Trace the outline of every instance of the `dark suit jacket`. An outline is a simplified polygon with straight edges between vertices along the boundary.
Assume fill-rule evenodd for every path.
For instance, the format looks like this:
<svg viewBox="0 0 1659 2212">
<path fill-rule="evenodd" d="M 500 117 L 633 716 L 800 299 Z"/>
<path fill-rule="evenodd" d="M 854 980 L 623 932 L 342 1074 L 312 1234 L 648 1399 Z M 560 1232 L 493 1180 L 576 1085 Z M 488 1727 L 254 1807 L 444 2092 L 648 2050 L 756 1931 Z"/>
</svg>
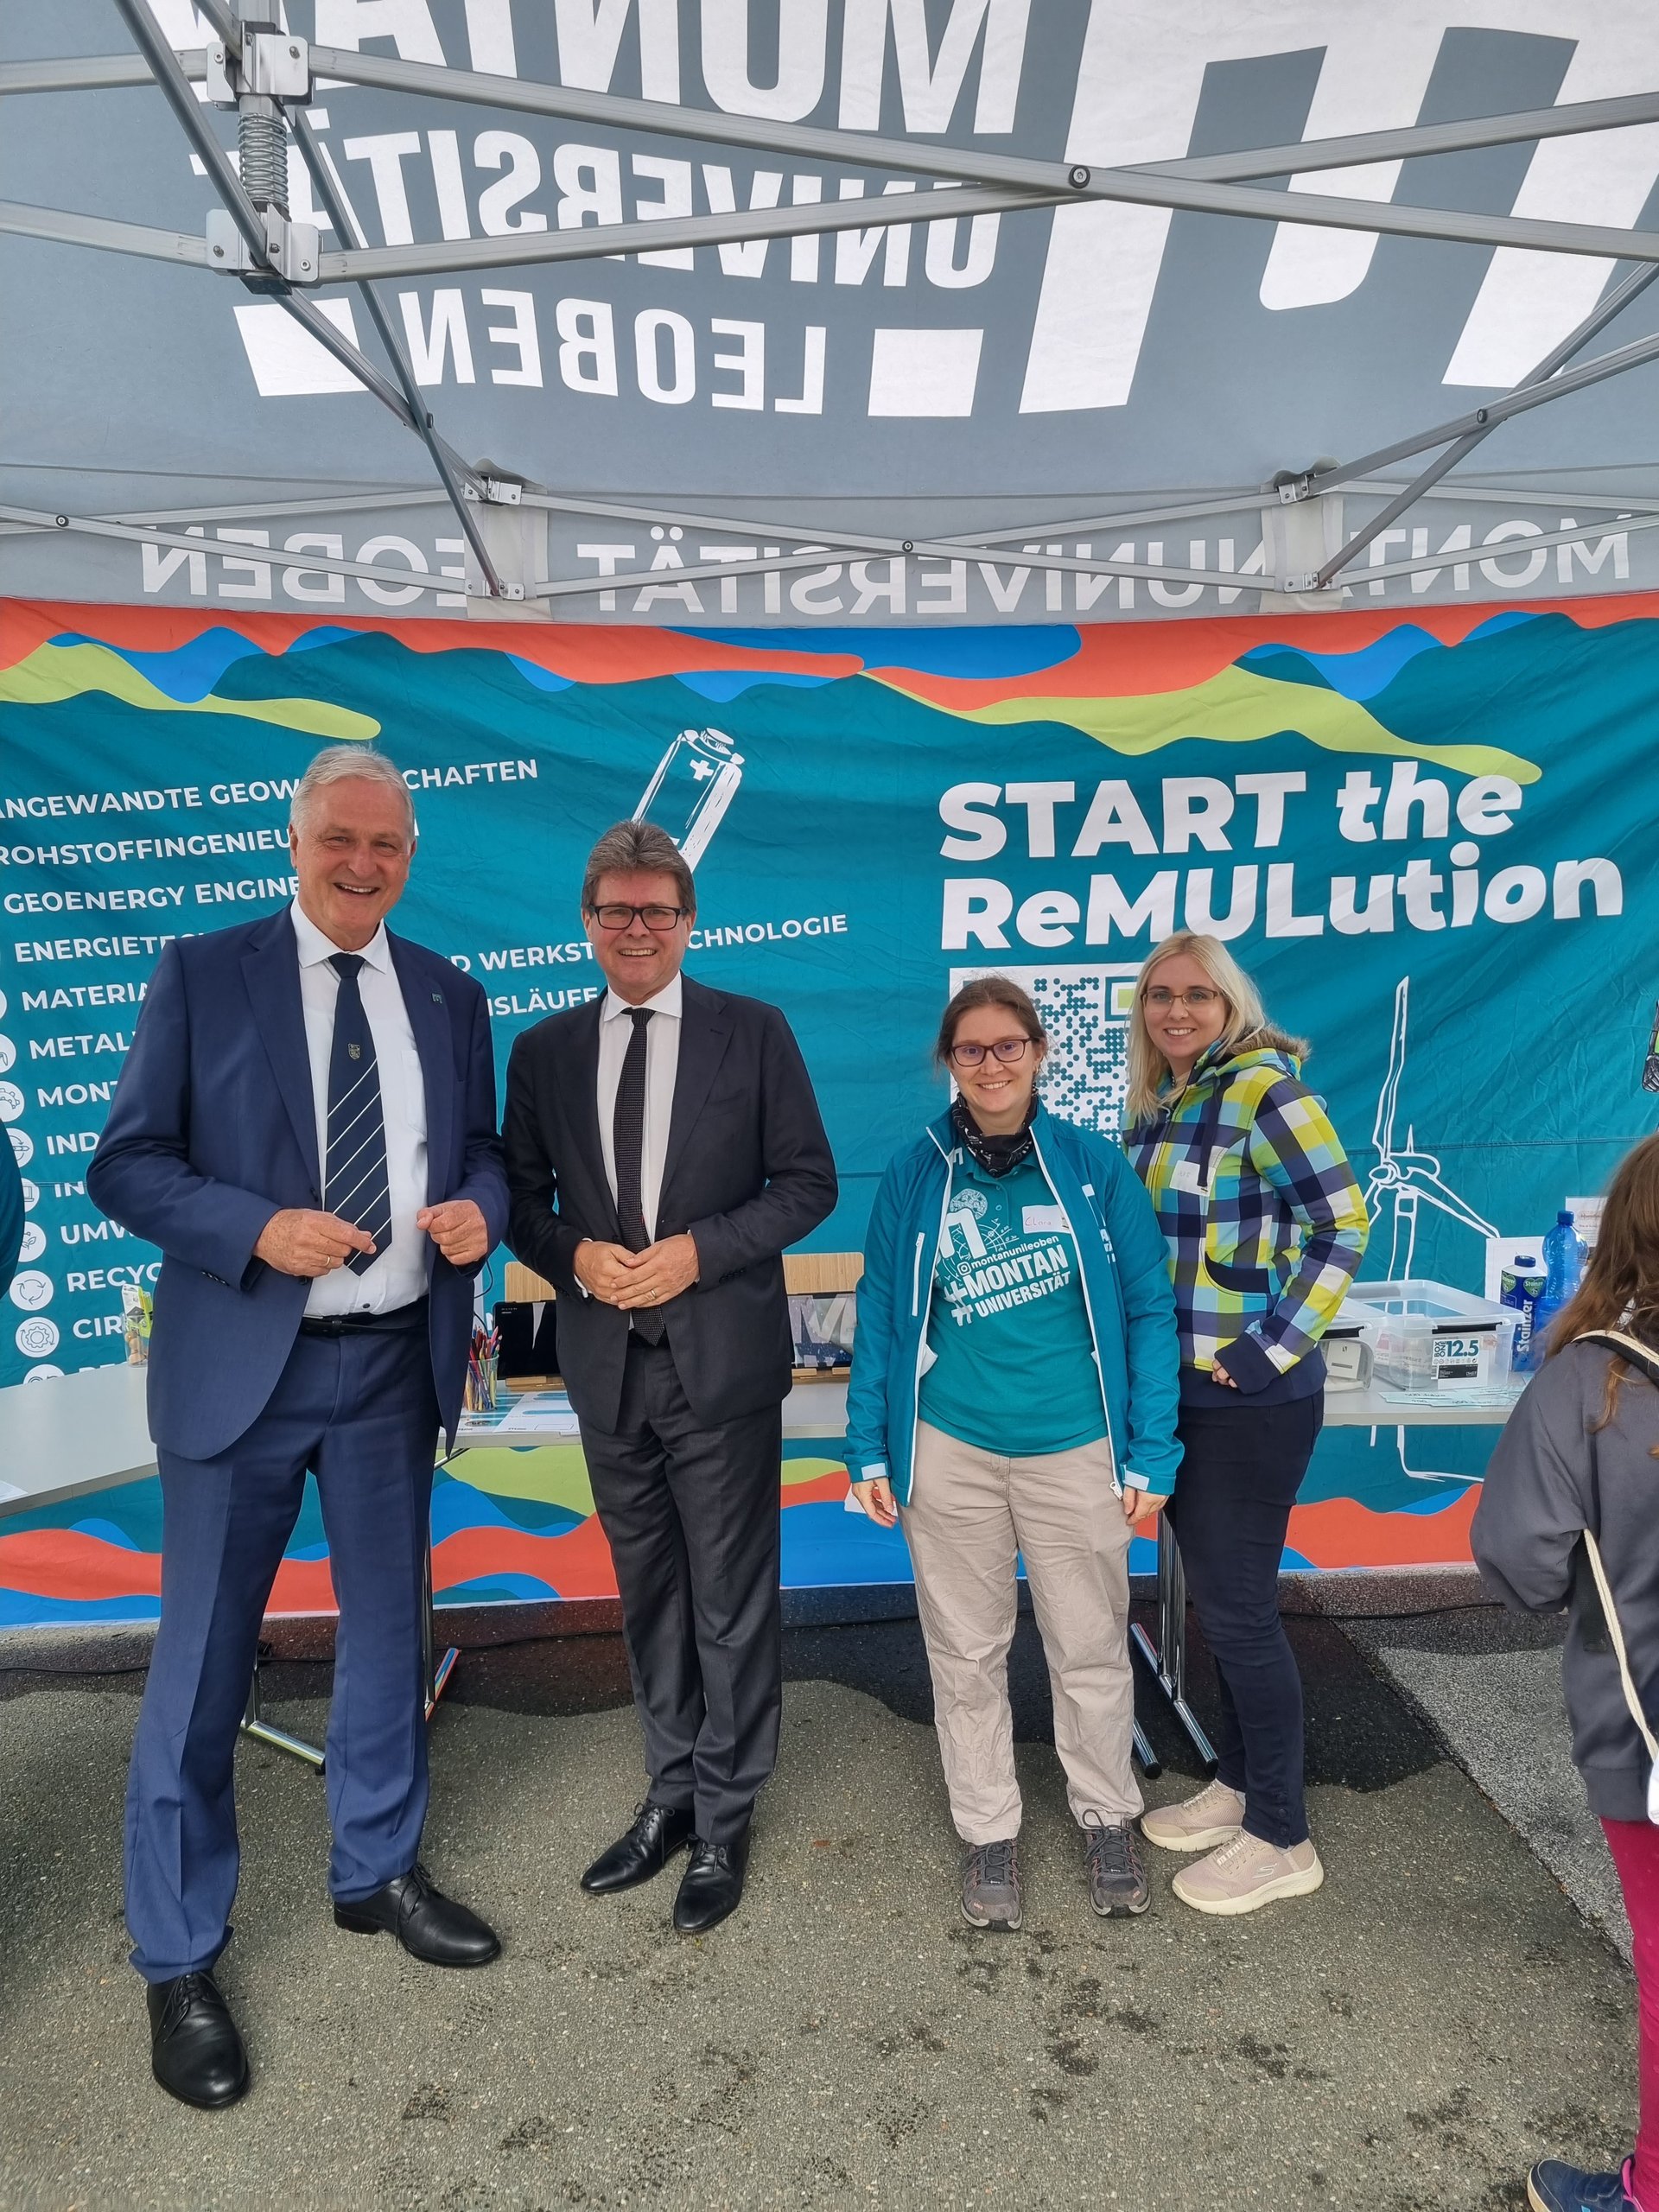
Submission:
<svg viewBox="0 0 1659 2212">
<path fill-rule="evenodd" d="M 3 1294 L 14 1277 L 25 1224 L 25 1214 L 21 1175 L 13 1149 L 3 1130 L 0 1130 L 0 1295 Z"/>
<path fill-rule="evenodd" d="M 700 1280 L 661 1309 L 680 1382 L 697 1419 L 711 1426 L 781 1402 L 790 1389 L 792 1352 L 780 1254 L 829 1216 L 838 1195 L 834 1162 L 800 1050 L 780 1010 L 758 1001 L 715 992 L 684 979 L 679 1057 L 656 1229 L 659 1239 L 690 1230 L 698 1249 Z M 615 1431 L 629 1328 L 626 1313 L 586 1295 L 574 1276 L 573 1253 L 584 1238 L 620 1243 L 618 1218 L 605 1173 L 598 1119 L 597 1077 L 602 997 L 549 1018 L 518 1038 L 510 1059 L 504 1129 L 512 1201 L 509 1247 L 559 1291 L 557 1335 L 561 1368 L 578 1416 L 605 1433 Z"/>
<path fill-rule="evenodd" d="M 187 1458 L 207 1458 L 227 1448 L 265 1408 L 294 1344 L 310 1285 L 256 1260 L 252 1248 L 276 1211 L 321 1206 L 315 1118 L 295 934 L 287 909 L 271 917 L 168 944 L 158 961 L 105 1127 L 87 1172 L 88 1193 L 104 1212 L 162 1251 L 148 1377 L 150 1427 L 157 1445 Z M 480 1205 L 494 1243 L 505 1230 L 506 1192 L 496 1123 L 493 1063 L 486 1001 L 479 984 L 423 947 L 390 935 L 391 951 L 422 1065 L 428 1125 L 428 1203 L 465 1197 Z M 432 1371 L 443 1425 L 451 1433 L 459 1418 L 473 1313 L 472 1270 L 456 1270 L 426 1237 Z"/>
</svg>

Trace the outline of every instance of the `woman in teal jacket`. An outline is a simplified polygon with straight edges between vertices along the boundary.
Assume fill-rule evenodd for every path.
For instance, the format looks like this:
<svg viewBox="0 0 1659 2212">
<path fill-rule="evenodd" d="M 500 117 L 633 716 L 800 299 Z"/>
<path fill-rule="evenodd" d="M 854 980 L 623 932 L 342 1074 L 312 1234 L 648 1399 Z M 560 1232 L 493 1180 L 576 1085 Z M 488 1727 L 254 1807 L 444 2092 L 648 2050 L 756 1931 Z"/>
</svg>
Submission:
<svg viewBox="0 0 1659 2212">
<path fill-rule="evenodd" d="M 1105 1916 L 1143 1912 L 1151 1898 L 1134 1821 L 1142 1808 L 1131 1765 L 1135 1694 L 1127 1642 L 1129 1534 L 1169 1495 L 1177 1466 L 1178 1344 L 1166 1248 L 1146 1193 L 1115 1144 L 1043 1110 L 1035 1087 L 1048 1043 L 1029 996 L 1008 979 L 989 976 L 966 984 L 946 1007 L 936 1052 L 959 1087 L 953 1107 L 889 1166 L 871 1211 L 849 1401 L 848 1460 L 855 1493 L 868 1515 L 884 1527 L 901 1518 L 911 1553 L 953 1821 L 969 1849 L 961 1903 L 970 1925 L 1017 1929 L 1022 1912 L 1016 1846 L 1020 1815 L 1006 1676 L 1022 1554 L 1052 1687 L 1056 1738 L 1073 1815 L 1084 1830 L 1090 1903 Z"/>
</svg>

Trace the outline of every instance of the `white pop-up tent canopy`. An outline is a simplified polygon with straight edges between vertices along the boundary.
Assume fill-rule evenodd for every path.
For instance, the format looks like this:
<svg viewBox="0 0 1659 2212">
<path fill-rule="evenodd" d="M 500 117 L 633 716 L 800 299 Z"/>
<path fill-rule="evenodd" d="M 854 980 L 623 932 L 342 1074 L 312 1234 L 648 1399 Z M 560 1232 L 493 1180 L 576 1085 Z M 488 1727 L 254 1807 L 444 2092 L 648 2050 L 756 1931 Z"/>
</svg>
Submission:
<svg viewBox="0 0 1659 2212">
<path fill-rule="evenodd" d="M 1645 451 L 1643 366 L 1659 359 L 1659 15 L 1643 0 L 67 0 L 0 22 L 0 249 L 7 305 L 0 592 L 38 597 L 545 619 L 794 625 L 1124 619 L 1630 589 L 1659 574 L 1659 467 Z"/>
</svg>

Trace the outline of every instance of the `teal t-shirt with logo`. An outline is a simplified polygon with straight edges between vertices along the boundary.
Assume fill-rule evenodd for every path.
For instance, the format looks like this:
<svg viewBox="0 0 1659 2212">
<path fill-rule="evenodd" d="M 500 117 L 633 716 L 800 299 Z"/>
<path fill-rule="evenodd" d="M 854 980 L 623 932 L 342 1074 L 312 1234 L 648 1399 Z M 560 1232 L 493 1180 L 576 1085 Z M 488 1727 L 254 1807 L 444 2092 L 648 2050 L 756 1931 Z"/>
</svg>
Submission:
<svg viewBox="0 0 1659 2212">
<path fill-rule="evenodd" d="M 958 1156 L 936 1258 L 926 1344 L 934 1357 L 921 1380 L 918 1408 L 921 1420 L 960 1440 L 1001 1455 L 1036 1457 L 1096 1442 L 1109 1433 L 1071 1228 L 1034 1154 L 1002 1178 L 992 1177 L 964 1153 Z"/>
</svg>

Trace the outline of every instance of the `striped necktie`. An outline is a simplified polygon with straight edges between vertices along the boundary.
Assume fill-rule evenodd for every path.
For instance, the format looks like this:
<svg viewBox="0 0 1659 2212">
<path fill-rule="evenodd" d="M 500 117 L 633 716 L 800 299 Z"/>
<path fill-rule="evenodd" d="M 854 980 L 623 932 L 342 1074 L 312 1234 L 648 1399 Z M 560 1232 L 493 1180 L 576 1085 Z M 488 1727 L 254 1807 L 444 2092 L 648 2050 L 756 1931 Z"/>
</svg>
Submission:
<svg viewBox="0 0 1659 2212">
<path fill-rule="evenodd" d="M 345 1264 L 360 1274 L 390 1246 L 391 1219 L 383 1106 L 373 1038 L 362 1001 L 358 978 L 362 956 L 337 952 L 329 961 L 339 977 L 328 1076 L 327 1153 L 323 1199 L 325 1210 L 366 1231 L 375 1243 L 375 1253 L 353 1252 Z"/>
</svg>

